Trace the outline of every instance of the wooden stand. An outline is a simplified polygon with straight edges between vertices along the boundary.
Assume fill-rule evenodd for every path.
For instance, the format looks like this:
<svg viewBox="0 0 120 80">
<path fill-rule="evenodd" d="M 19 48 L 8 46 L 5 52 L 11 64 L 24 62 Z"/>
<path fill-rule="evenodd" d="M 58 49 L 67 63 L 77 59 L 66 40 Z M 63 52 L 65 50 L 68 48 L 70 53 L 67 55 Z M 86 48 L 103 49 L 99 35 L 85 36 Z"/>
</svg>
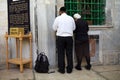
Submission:
<svg viewBox="0 0 120 80">
<path fill-rule="evenodd" d="M 27 63 L 31 64 L 29 66 L 31 70 L 32 68 L 32 33 L 31 32 L 27 35 L 22 35 L 20 32 L 20 35 L 16 36 L 18 35 L 8 35 L 8 33 L 5 34 L 6 42 L 6 66 L 8 70 L 9 68 L 9 63 L 20 65 L 20 72 L 23 72 L 23 65 L 25 64 L 29 64 Z M 9 55 L 8 46 L 8 38 L 15 38 L 16 40 L 16 58 L 10 59 L 9 58 L 8 53 Z M 24 38 L 28 38 L 30 42 L 29 41 L 30 45 L 30 49 L 29 58 L 27 59 L 23 59 L 22 56 L 22 50 L 23 46 L 22 48 L 22 42 Z M 18 42 L 19 44 L 19 52 L 20 50 L 19 54 L 21 55 L 18 55 Z"/>
</svg>

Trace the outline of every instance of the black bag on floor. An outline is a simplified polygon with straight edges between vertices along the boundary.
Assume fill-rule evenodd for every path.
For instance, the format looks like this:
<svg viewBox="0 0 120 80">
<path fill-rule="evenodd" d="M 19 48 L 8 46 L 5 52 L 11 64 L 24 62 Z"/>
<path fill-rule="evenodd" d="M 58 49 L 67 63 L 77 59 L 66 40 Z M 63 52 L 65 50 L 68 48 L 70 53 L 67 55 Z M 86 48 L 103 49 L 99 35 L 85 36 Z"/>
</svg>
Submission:
<svg viewBox="0 0 120 80">
<path fill-rule="evenodd" d="M 37 54 L 37 58 L 35 63 L 35 67 L 34 68 L 36 72 L 41 73 L 48 73 L 49 69 L 49 62 L 47 57 L 44 52 L 40 52 L 42 53 Z"/>
</svg>

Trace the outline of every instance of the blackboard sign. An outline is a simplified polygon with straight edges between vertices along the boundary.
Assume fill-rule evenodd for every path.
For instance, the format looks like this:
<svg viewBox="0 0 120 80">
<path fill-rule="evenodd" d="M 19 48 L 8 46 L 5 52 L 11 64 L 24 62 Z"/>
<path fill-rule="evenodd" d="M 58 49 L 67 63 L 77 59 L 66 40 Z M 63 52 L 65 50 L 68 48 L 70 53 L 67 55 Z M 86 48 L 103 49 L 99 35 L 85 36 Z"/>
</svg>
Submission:
<svg viewBox="0 0 120 80">
<path fill-rule="evenodd" d="M 24 34 L 27 34 L 30 30 L 30 12 L 29 5 L 30 7 L 29 2 L 29 0 L 8 0 L 8 33 L 10 33 L 10 28 L 24 28 Z"/>
</svg>

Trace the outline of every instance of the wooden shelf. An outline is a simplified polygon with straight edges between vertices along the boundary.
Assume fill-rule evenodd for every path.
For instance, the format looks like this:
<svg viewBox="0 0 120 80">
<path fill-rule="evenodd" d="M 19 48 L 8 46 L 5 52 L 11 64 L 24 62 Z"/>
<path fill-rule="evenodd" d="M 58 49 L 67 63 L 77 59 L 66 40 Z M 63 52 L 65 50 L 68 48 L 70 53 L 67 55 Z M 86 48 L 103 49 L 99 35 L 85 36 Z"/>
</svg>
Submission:
<svg viewBox="0 0 120 80">
<path fill-rule="evenodd" d="M 8 62 L 14 64 L 20 64 L 21 63 L 20 58 L 15 58 L 13 59 L 9 59 Z M 22 59 L 22 63 L 25 64 L 32 62 L 29 60 L 31 59 Z"/>
<path fill-rule="evenodd" d="M 20 37 L 23 38 L 27 38 L 32 36 L 29 34 L 25 35 L 6 35 L 6 37 L 20 38 Z"/>
<path fill-rule="evenodd" d="M 8 70 L 9 68 L 9 63 L 20 65 L 20 72 L 23 72 L 23 66 L 24 64 L 28 64 L 29 62 L 29 66 L 32 70 L 32 34 L 30 31 L 30 33 L 26 35 L 22 35 L 20 32 L 20 35 L 8 35 L 8 33 L 5 34 L 6 42 L 6 66 Z M 8 46 L 8 38 L 15 38 L 16 40 L 16 58 L 11 58 L 13 59 L 9 58 L 8 53 L 9 55 Z M 23 46 L 22 45 L 22 41 L 25 39 L 23 38 L 28 38 L 29 39 L 30 49 L 29 58 L 27 59 L 21 57 L 23 57 L 22 54 L 22 50 Z M 18 43 L 19 45 L 19 51 L 18 48 Z M 19 52 L 19 56 L 18 54 Z"/>
</svg>

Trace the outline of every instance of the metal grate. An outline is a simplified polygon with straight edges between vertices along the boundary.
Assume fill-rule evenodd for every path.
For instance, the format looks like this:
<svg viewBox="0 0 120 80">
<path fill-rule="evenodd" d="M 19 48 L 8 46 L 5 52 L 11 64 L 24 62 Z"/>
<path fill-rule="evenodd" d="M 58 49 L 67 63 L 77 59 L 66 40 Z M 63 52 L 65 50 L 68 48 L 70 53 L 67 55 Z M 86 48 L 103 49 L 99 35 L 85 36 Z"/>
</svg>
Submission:
<svg viewBox="0 0 120 80">
<path fill-rule="evenodd" d="M 101 25 L 105 24 L 105 6 L 106 0 L 65 0 L 65 6 L 67 10 L 67 13 L 72 16 L 73 16 L 74 13 L 80 13 L 81 14 L 83 19 L 88 21 L 89 25 Z"/>
</svg>

